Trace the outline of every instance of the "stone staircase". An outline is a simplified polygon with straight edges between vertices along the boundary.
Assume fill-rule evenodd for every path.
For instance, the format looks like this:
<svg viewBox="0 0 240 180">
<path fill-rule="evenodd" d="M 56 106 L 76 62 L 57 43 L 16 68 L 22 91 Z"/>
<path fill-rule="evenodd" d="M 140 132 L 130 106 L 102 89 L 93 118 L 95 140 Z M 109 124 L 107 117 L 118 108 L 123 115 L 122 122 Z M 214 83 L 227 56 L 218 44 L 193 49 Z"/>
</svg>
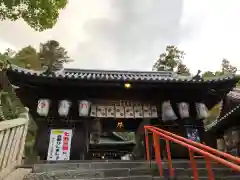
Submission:
<svg viewBox="0 0 240 180">
<path fill-rule="evenodd" d="M 78 162 L 52 163 L 53 164 L 35 164 L 31 173 L 25 176 L 23 180 L 66 180 L 70 179 L 81 180 L 163 180 L 172 179 L 169 176 L 168 166 L 167 162 L 164 162 L 164 177 L 159 177 L 159 173 L 157 167 L 155 163 L 150 164 L 145 161 L 80 161 Z M 189 161 L 183 160 L 173 160 L 173 166 L 175 170 L 175 177 L 173 179 L 180 180 L 184 180 L 193 179 L 192 174 L 192 170 L 189 165 Z M 216 180 L 240 180 L 240 172 L 234 172 L 230 169 L 218 164 L 214 163 L 212 165 Z M 208 173 L 203 160 L 198 160 L 197 163 L 199 175 L 199 180 L 203 180 L 208 179 Z"/>
</svg>

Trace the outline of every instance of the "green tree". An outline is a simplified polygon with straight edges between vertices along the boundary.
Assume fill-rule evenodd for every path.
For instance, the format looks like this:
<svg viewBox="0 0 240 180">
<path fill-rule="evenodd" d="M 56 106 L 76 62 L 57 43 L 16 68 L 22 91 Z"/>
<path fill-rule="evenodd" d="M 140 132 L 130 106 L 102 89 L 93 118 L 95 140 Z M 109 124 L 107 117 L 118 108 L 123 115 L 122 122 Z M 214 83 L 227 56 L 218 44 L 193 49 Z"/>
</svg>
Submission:
<svg viewBox="0 0 240 180">
<path fill-rule="evenodd" d="M 230 61 L 226 60 L 228 59 L 223 59 L 221 65 L 221 69 L 215 72 L 209 71 L 204 72 L 202 76 L 205 78 L 207 78 L 217 76 L 221 76 L 225 74 L 235 74 L 237 72 L 237 68 L 235 66 L 231 65 Z"/>
<path fill-rule="evenodd" d="M 71 61 L 73 60 L 68 57 L 67 52 L 64 48 L 60 46 L 59 42 L 55 41 L 56 40 L 52 40 L 45 43 L 40 44 L 40 48 L 39 52 L 34 48 L 32 46 L 28 46 L 23 48 L 17 52 L 15 52 L 11 49 L 7 49 L 5 53 L 0 54 L 0 60 L 5 62 L 7 61 L 12 64 L 14 64 L 20 67 L 25 68 L 36 70 L 47 69 L 48 74 L 56 69 L 57 69 L 62 67 L 64 63 L 66 63 Z"/>
<path fill-rule="evenodd" d="M 176 74 L 177 72 L 177 74 L 186 75 L 190 75 L 190 71 L 187 67 L 186 65 L 181 62 L 179 62 L 177 66 Z"/>
<path fill-rule="evenodd" d="M 5 68 L 6 67 L 8 63 L 13 63 L 14 59 L 14 56 L 16 52 L 9 48 L 3 53 L 0 53 L 0 58 L 1 68 Z"/>
<path fill-rule="evenodd" d="M 230 61 L 226 60 L 228 59 L 223 59 L 222 62 L 221 67 L 222 65 L 221 71 L 223 74 L 227 74 L 230 73 L 235 74 L 237 72 L 237 68 L 235 66 L 231 65 Z"/>
<path fill-rule="evenodd" d="M 60 46 L 59 42 L 58 42 L 54 40 L 50 40 L 45 43 L 40 44 L 40 50 L 39 55 L 42 67 L 47 67 L 47 69 L 46 73 L 50 73 L 56 69 L 58 69 L 62 67 L 63 63 L 67 63 L 72 61 L 72 59 L 70 59 L 67 52 L 64 48 Z"/>
<path fill-rule="evenodd" d="M 210 71 L 207 71 L 202 74 L 203 78 L 205 78 L 214 77 L 215 75 L 215 73 Z"/>
<path fill-rule="evenodd" d="M 59 11 L 65 7 L 68 2 L 68 0 L 1 0 L 0 3 L 0 20 L 10 20 L 14 21 L 18 19 L 22 19 L 27 22 L 28 25 L 38 31 L 42 31 L 53 27 L 56 23 L 59 15 Z"/>
<path fill-rule="evenodd" d="M 166 47 L 166 51 L 164 53 L 160 54 L 159 58 L 155 63 L 153 66 L 153 70 L 156 71 L 169 70 L 177 72 L 178 74 L 189 75 L 190 75 L 190 71 L 189 70 L 185 64 L 183 64 L 184 55 L 185 55 L 184 51 L 179 50 L 176 46 L 171 45 Z"/>
<path fill-rule="evenodd" d="M 31 46 L 28 46 L 21 49 L 21 50 L 16 53 L 13 59 L 13 64 L 19 64 L 20 67 L 33 69 L 36 70 L 40 70 L 41 68 L 41 64 L 39 58 L 38 51 L 37 53 L 36 49 Z"/>
</svg>

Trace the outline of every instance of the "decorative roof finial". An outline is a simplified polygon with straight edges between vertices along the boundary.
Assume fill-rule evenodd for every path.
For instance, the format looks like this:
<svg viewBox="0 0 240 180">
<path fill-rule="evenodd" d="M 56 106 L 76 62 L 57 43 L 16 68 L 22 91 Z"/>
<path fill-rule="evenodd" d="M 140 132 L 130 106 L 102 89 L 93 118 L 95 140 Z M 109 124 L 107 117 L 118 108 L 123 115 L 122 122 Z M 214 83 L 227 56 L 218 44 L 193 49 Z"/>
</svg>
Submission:
<svg viewBox="0 0 240 180">
<path fill-rule="evenodd" d="M 200 75 L 201 71 L 202 70 L 198 70 L 197 74 L 191 78 L 194 80 L 203 80 L 202 76 Z"/>
</svg>

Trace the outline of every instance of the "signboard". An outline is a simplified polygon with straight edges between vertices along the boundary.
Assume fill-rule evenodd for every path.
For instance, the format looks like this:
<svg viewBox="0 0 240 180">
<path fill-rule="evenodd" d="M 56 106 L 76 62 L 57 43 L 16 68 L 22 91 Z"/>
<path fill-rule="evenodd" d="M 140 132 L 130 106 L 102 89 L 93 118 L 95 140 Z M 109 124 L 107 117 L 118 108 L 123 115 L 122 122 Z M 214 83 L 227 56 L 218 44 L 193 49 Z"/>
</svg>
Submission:
<svg viewBox="0 0 240 180">
<path fill-rule="evenodd" d="M 72 130 L 70 129 L 52 129 L 51 131 L 49 144 L 47 160 L 69 160 L 70 158 L 71 141 L 72 135 Z"/>
<path fill-rule="evenodd" d="M 187 138 L 193 141 L 200 142 L 200 139 L 198 129 L 188 128 L 186 128 Z"/>
</svg>

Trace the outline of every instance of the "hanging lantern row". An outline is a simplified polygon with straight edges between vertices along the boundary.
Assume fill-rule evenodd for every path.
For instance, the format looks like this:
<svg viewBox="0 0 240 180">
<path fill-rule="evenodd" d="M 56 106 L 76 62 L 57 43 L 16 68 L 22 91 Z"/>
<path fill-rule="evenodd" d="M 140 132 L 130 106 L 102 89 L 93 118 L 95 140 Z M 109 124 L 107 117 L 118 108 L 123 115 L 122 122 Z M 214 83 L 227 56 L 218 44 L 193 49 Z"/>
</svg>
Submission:
<svg viewBox="0 0 240 180">
<path fill-rule="evenodd" d="M 40 99 L 39 101 L 38 99 L 37 113 L 41 116 L 47 116 L 49 112 L 50 106 L 50 100 L 48 99 Z M 72 105 L 72 103 L 70 101 L 66 100 L 61 100 L 59 103 L 58 112 L 60 116 L 67 116 L 69 113 L 70 109 Z M 80 100 L 82 101 L 79 101 L 79 116 L 88 116 L 90 107 L 90 102 L 84 100 Z"/>
<path fill-rule="evenodd" d="M 166 101 L 164 102 L 163 102 L 161 107 L 163 108 L 161 110 L 162 114 L 162 120 L 165 121 L 174 120 L 178 119 L 178 118 L 171 105 L 170 101 Z M 208 110 L 205 104 L 203 103 L 195 103 L 195 106 L 197 114 L 197 118 L 200 119 L 204 119 L 208 117 Z M 190 108 L 189 103 L 183 102 L 179 103 L 177 105 L 179 112 L 180 116 L 182 119 L 190 117 L 190 113 L 189 110 Z"/>
<path fill-rule="evenodd" d="M 144 105 L 122 106 L 116 105 L 108 106 L 98 105 L 82 99 L 79 103 L 79 116 L 88 116 L 104 118 L 110 117 L 111 118 L 158 118 L 158 114 L 157 107 L 152 105 Z M 171 101 L 164 101 L 161 106 L 161 113 L 162 111 L 161 117 L 163 121 L 176 120 L 178 118 L 171 105 Z M 49 112 L 50 107 L 50 103 L 51 103 L 49 99 L 41 99 L 38 101 L 37 112 L 40 116 L 47 116 Z M 68 116 L 72 103 L 67 100 L 62 100 L 59 102 L 58 113 L 61 116 Z M 204 103 L 195 103 L 195 105 L 198 119 L 203 119 L 208 117 L 208 109 Z M 182 102 L 177 104 L 179 114 L 182 119 L 190 117 L 189 111 L 190 107 L 188 103 Z"/>
</svg>

